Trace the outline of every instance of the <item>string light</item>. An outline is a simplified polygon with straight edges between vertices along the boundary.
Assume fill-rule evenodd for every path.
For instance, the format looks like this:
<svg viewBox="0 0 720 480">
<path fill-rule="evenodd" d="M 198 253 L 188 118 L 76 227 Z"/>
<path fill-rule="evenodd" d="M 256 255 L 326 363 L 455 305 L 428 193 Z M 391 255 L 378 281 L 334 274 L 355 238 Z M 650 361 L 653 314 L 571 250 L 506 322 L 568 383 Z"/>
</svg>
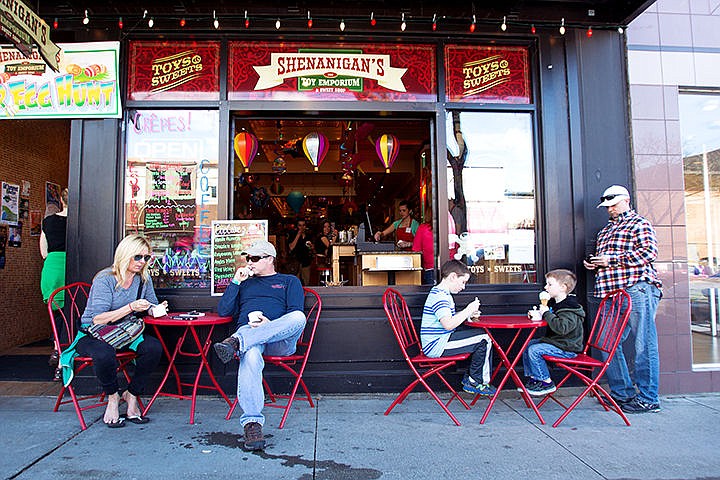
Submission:
<svg viewBox="0 0 720 480">
<path fill-rule="evenodd" d="M 593 35 L 593 31 L 591 25 L 586 32 L 586 36 L 589 38 L 591 38 Z"/>
<path fill-rule="evenodd" d="M 88 13 L 87 9 L 85 9 L 84 13 L 84 17 L 82 21 L 82 22 L 84 25 L 88 25 L 90 20 L 89 21 Z"/>
<path fill-rule="evenodd" d="M 152 17 L 150 17 L 148 21 L 148 26 L 149 28 L 153 28 L 154 24 L 154 18 Z"/>
<path fill-rule="evenodd" d="M 341 19 L 341 21 L 339 25 L 340 30 L 344 32 L 345 30 L 346 25 L 345 24 L 344 19 Z"/>
<path fill-rule="evenodd" d="M 433 15 L 432 26 L 432 30 L 435 31 L 437 30 L 437 15 L 435 12 Z"/>
<path fill-rule="evenodd" d="M 619 26 L 617 30 L 620 35 L 622 35 L 624 32 L 624 30 L 622 26 Z"/>
<path fill-rule="evenodd" d="M 53 23 L 53 27 L 54 29 L 58 29 L 58 21 L 57 17 L 55 17 Z"/>
<path fill-rule="evenodd" d="M 219 27 L 219 21 L 216 15 L 216 11 L 214 9 L 213 12 L 213 25 L 215 29 L 218 29 Z"/>
<path fill-rule="evenodd" d="M 402 19 L 401 26 L 401 31 L 403 31 L 403 33 L 406 29 L 405 15 L 403 12 L 401 18 Z"/>
<path fill-rule="evenodd" d="M 374 17 L 374 12 L 371 12 L 370 19 L 370 23 L 373 28 L 376 24 L 377 23 L 375 18 Z"/>
<path fill-rule="evenodd" d="M 244 25 L 246 29 L 249 28 L 250 24 L 250 22 L 247 10 L 245 10 L 244 15 Z"/>
<path fill-rule="evenodd" d="M 307 16 L 307 25 L 308 29 L 311 29 L 313 25 L 313 21 L 311 17 L 310 11 L 308 9 Z"/>
<path fill-rule="evenodd" d="M 118 27 L 121 31 L 122 30 L 124 25 L 123 22 L 122 17 L 119 17 L 118 23 Z"/>
<path fill-rule="evenodd" d="M 559 33 L 562 35 L 564 35 L 566 33 L 565 24 L 565 20 L 563 17 L 561 20 L 561 25 L 559 29 Z"/>
<path fill-rule="evenodd" d="M 500 27 L 503 32 L 505 32 L 507 29 L 506 20 L 506 16 L 504 16 L 503 19 L 503 21 Z"/>
<path fill-rule="evenodd" d="M 181 18 L 179 22 L 180 27 L 185 27 L 186 23 L 186 22 L 185 18 Z"/>
<path fill-rule="evenodd" d="M 531 32 L 532 34 L 536 34 L 536 28 L 534 24 L 531 24 Z"/>
<path fill-rule="evenodd" d="M 279 18 L 278 18 L 275 23 L 275 27 L 277 31 L 278 30 L 281 28 L 281 23 Z"/>
<path fill-rule="evenodd" d="M 473 13 L 472 22 L 470 25 L 469 30 L 471 33 L 475 32 L 476 26 L 476 17 Z"/>
</svg>

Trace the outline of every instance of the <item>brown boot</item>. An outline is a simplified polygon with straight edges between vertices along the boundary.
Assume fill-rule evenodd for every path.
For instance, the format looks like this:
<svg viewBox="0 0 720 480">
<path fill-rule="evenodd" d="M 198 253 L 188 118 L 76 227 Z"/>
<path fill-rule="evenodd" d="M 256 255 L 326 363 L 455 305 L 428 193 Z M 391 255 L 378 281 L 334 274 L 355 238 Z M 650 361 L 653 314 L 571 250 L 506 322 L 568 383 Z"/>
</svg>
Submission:
<svg viewBox="0 0 720 480">
<path fill-rule="evenodd" d="M 232 336 L 218 343 L 214 343 L 213 347 L 216 353 L 220 359 L 225 364 L 231 361 L 234 357 L 239 348 L 239 340 Z"/>
<path fill-rule="evenodd" d="M 265 447 L 265 442 L 262 430 L 262 426 L 256 422 L 249 422 L 244 427 L 244 445 L 245 449 L 254 451 L 259 450 L 263 450 Z"/>
</svg>

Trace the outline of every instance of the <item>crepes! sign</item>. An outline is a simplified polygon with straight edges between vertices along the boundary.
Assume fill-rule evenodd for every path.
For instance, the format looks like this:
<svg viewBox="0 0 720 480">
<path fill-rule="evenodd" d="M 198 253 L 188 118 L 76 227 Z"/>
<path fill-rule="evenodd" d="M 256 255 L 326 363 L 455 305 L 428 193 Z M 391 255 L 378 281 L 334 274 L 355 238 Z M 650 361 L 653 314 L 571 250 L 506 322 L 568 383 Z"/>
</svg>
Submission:
<svg viewBox="0 0 720 480">
<path fill-rule="evenodd" d="M 7 37 L 15 46 L 19 50 L 28 58 L 32 56 L 32 43 L 36 44 L 41 57 L 56 73 L 59 69 L 58 58 L 60 48 L 49 39 L 50 27 L 23 2 L 19 0 L 0 0 L 0 33 Z"/>
<path fill-rule="evenodd" d="M 8 46 L 0 46 L 0 119 L 17 118 L 120 118 L 122 114 L 117 73 L 119 65 L 119 42 L 97 42 L 95 43 L 61 44 L 62 50 L 59 63 L 60 71 L 56 73 L 50 70 L 42 59 L 38 49 L 33 49 L 29 59 L 15 48 Z"/>
</svg>

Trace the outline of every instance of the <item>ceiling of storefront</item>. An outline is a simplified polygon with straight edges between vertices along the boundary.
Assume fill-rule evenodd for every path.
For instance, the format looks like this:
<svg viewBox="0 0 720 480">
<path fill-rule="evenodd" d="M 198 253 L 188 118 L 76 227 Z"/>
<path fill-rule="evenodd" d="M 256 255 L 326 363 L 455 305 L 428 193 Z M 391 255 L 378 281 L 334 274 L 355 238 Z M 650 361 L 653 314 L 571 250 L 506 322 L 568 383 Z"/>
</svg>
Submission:
<svg viewBox="0 0 720 480">
<path fill-rule="evenodd" d="M 50 23 L 55 17 L 60 20 L 60 29 L 81 27 L 86 10 L 91 20 L 88 27 L 102 28 L 103 24 L 117 23 L 117 19 L 122 15 L 125 28 L 141 21 L 144 13 L 155 18 L 156 28 L 178 29 L 179 18 L 187 18 L 187 28 L 200 21 L 211 29 L 213 11 L 226 30 L 235 19 L 241 26 L 246 14 L 253 20 L 253 27 L 262 28 L 260 24 L 280 18 L 287 26 L 306 26 L 308 11 L 314 20 L 314 29 L 337 28 L 338 18 L 345 19 L 350 28 L 353 22 L 363 22 L 355 28 L 369 29 L 369 19 L 371 12 L 378 22 L 373 28 L 380 31 L 392 25 L 393 29 L 399 24 L 401 15 L 405 14 L 408 31 L 421 30 L 436 15 L 438 20 L 438 31 L 464 27 L 474 15 L 479 25 L 496 23 L 505 17 L 508 25 L 555 23 L 564 17 L 566 24 L 581 26 L 625 25 L 652 4 L 652 1 L 629 0 L 517 0 L 513 1 L 495 0 L 479 2 L 450 2 L 438 0 L 396 1 L 369 0 L 358 3 L 336 0 L 309 0 L 292 2 L 267 0 L 252 0 L 244 2 L 233 2 L 225 0 L 172 0 L 151 2 L 134 0 L 109 0 L 101 2 L 94 0 L 47 0 L 31 6 Z"/>
</svg>

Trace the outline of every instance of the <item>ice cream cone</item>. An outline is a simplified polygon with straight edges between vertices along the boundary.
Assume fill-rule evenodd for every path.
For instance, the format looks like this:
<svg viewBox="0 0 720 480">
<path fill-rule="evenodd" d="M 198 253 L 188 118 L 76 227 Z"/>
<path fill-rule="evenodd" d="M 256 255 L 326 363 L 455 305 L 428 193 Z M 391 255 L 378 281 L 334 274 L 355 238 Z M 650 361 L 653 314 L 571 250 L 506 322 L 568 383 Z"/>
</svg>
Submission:
<svg viewBox="0 0 720 480">
<path fill-rule="evenodd" d="M 547 306 L 548 302 L 549 301 L 551 297 L 550 296 L 546 291 L 542 291 L 539 295 L 540 302 L 542 306 Z"/>
</svg>

